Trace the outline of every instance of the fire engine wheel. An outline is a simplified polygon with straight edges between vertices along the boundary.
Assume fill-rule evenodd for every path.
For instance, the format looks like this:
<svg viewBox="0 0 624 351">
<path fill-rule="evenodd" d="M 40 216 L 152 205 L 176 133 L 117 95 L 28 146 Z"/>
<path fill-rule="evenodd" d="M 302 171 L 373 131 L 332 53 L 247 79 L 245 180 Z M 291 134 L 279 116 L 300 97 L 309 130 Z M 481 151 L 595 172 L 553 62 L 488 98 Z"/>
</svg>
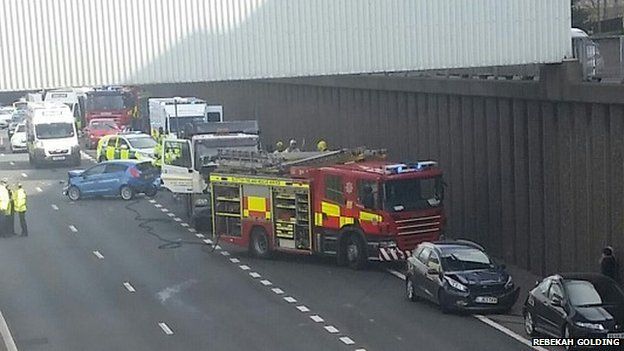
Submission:
<svg viewBox="0 0 624 351">
<path fill-rule="evenodd" d="M 360 235 L 353 233 L 346 238 L 345 242 L 345 246 L 344 250 L 342 254 L 345 255 L 346 261 L 349 266 L 353 269 L 364 269 L 367 263 L 366 245 Z"/>
<path fill-rule="evenodd" d="M 263 228 L 256 228 L 252 230 L 251 237 L 250 250 L 253 255 L 260 258 L 268 258 L 270 255 L 269 243 L 268 238 L 266 232 Z"/>
</svg>

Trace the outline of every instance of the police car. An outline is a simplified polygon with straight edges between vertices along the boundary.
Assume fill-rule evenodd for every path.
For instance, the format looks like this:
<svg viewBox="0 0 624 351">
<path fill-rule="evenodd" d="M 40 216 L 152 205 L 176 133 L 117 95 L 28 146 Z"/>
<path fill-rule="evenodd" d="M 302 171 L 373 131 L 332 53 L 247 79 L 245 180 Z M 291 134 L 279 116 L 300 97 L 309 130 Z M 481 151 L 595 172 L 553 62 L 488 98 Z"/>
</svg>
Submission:
<svg viewBox="0 0 624 351">
<path fill-rule="evenodd" d="M 154 148 L 157 144 L 151 136 L 147 134 L 139 132 L 126 132 L 113 135 L 107 135 L 101 138 L 96 149 L 96 158 L 98 162 L 110 160 L 128 159 L 151 160 L 154 158 Z"/>
</svg>

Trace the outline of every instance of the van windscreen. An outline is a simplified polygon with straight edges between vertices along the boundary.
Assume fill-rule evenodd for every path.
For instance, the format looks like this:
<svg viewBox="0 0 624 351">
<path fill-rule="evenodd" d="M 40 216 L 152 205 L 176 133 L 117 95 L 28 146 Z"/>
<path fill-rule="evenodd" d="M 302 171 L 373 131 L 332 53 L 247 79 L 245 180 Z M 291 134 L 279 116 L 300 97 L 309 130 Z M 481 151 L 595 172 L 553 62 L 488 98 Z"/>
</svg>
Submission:
<svg viewBox="0 0 624 351">
<path fill-rule="evenodd" d="M 74 125 L 71 123 L 48 123 L 46 124 L 39 124 L 35 125 L 35 132 L 38 139 L 52 139 L 74 137 Z"/>
</svg>

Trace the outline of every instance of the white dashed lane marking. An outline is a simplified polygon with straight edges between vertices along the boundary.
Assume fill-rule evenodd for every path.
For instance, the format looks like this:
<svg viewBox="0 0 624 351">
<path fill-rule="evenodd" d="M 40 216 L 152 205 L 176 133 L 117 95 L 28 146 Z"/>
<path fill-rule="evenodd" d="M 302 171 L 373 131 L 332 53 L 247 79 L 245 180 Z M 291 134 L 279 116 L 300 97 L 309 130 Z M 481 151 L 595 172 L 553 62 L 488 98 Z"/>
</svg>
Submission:
<svg viewBox="0 0 624 351">
<path fill-rule="evenodd" d="M 240 265 L 239 267 L 243 270 L 250 270 L 250 267 L 246 265 Z"/>
<path fill-rule="evenodd" d="M 175 217 L 175 214 L 173 213 L 168 213 L 166 214 L 170 217 Z"/>
<path fill-rule="evenodd" d="M 227 251 L 223 251 L 220 253 L 224 256 L 228 256 L 231 254 Z"/>
<path fill-rule="evenodd" d="M 73 232 L 78 232 L 77 228 L 75 226 L 71 225 L 69 225 L 69 229 Z"/>
<path fill-rule="evenodd" d="M 200 238 L 204 238 L 204 235 L 200 233 L 195 234 L 196 237 L 202 239 Z"/>
<path fill-rule="evenodd" d="M 134 293 L 136 291 L 134 287 L 128 282 L 124 282 L 123 284 L 124 286 L 129 292 Z"/>
<path fill-rule="evenodd" d="M 10 161 L 10 165 L 13 166 L 16 164 L 12 161 Z"/>
<path fill-rule="evenodd" d="M 250 272 L 249 275 L 253 278 L 258 278 L 262 276 L 259 273 L 255 272 Z"/>
<path fill-rule="evenodd" d="M 279 295 L 284 294 L 284 291 L 282 289 L 278 288 L 273 288 L 272 290 L 274 293 Z"/>
<path fill-rule="evenodd" d="M 203 242 L 208 245 L 212 245 L 213 241 L 212 243 L 212 240 L 208 239 L 204 239 Z"/>
<path fill-rule="evenodd" d="M 304 312 L 309 312 L 310 310 L 309 308 L 303 305 L 295 307 L 300 311 L 306 313 Z"/>
<path fill-rule="evenodd" d="M 100 252 L 96 250 L 97 251 L 93 251 L 93 254 L 99 259 L 103 259 L 104 257 Z"/>
<path fill-rule="evenodd" d="M 188 231 L 192 233 L 196 233 L 196 230 L 193 228 L 188 228 Z"/>
<path fill-rule="evenodd" d="M 21 173 L 21 176 L 25 178 L 26 178 L 29 176 L 25 173 Z"/>
<path fill-rule="evenodd" d="M 172 330 L 167 324 L 163 322 L 159 322 L 158 324 L 159 326 L 163 331 L 166 335 L 172 335 L 174 334 Z"/>
<path fill-rule="evenodd" d="M 179 224 L 183 227 L 189 227 L 189 224 L 187 223 L 181 223 Z"/>
<path fill-rule="evenodd" d="M 156 201 L 152 199 L 150 199 L 147 201 L 153 204 L 157 202 Z"/>
<path fill-rule="evenodd" d="M 53 204 L 51 204 L 51 207 L 55 210 L 59 210 L 59 207 L 57 205 Z"/>
<path fill-rule="evenodd" d="M 43 191 L 40 187 L 36 187 L 36 189 L 38 192 L 42 192 Z"/>
<path fill-rule="evenodd" d="M 166 208 L 162 208 L 161 211 L 165 213 L 169 212 L 170 211 Z"/>
<path fill-rule="evenodd" d="M 272 284 L 273 283 L 268 280 L 261 280 L 260 283 L 266 286 L 271 286 Z"/>
<path fill-rule="evenodd" d="M 240 261 L 239 259 L 235 258 L 230 258 L 230 261 L 233 263 L 239 263 Z"/>
<path fill-rule="evenodd" d="M 177 217 L 173 219 L 175 220 L 173 221 L 180 222 L 183 220 L 181 218 Z"/>
<path fill-rule="evenodd" d="M 310 318 L 311 319 L 315 322 L 317 323 L 321 323 L 324 322 L 324 319 L 318 315 L 314 315 L 310 316 Z"/>
<path fill-rule="evenodd" d="M 350 338 L 345 336 L 345 337 L 338 338 L 343 342 L 343 343 L 347 345 L 352 345 L 356 343 L 351 339 Z"/>
<path fill-rule="evenodd" d="M 333 326 L 331 325 L 327 325 L 329 326 L 325 326 L 324 329 L 330 333 L 335 334 L 339 333 L 339 330 Z"/>
<path fill-rule="evenodd" d="M 213 247 L 215 248 L 213 249 L 217 250 L 221 250 L 222 248 L 218 245 L 217 245 Z"/>
<path fill-rule="evenodd" d="M 153 205 L 157 208 L 161 208 L 163 206 L 159 204 L 157 204 Z"/>
<path fill-rule="evenodd" d="M 298 301 L 295 298 L 288 296 L 283 298 L 286 302 L 290 303 L 294 303 Z"/>
</svg>

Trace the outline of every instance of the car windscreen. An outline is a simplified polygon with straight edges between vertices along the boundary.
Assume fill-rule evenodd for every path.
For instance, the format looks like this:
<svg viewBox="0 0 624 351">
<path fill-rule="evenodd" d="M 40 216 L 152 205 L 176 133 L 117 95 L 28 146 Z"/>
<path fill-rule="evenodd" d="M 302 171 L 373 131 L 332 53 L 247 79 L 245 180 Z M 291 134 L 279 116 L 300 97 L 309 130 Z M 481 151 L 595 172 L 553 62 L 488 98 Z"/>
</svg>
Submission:
<svg viewBox="0 0 624 351">
<path fill-rule="evenodd" d="M 169 128 L 172 133 L 175 133 L 179 131 L 183 131 L 186 125 L 192 125 L 198 123 L 205 123 L 205 116 L 192 116 L 190 117 L 171 117 L 168 122 L 170 123 Z"/>
<path fill-rule="evenodd" d="M 87 106 L 89 110 L 99 111 L 102 110 L 121 110 L 125 108 L 124 100 L 121 95 L 90 95 L 87 101 Z"/>
<path fill-rule="evenodd" d="M 228 150 L 249 151 L 251 152 L 258 151 L 258 147 L 257 138 L 251 137 L 243 137 L 239 138 L 222 139 L 218 138 L 213 139 L 199 140 L 195 145 L 195 162 L 199 167 L 208 165 L 213 162 L 218 153 L 218 150 Z"/>
<path fill-rule="evenodd" d="M 584 280 L 568 280 L 564 281 L 564 285 L 569 301 L 573 306 L 582 307 L 609 305 L 619 305 L 624 304 L 624 297 L 621 290 L 612 282 L 606 279 L 602 279 L 595 282 Z"/>
<path fill-rule="evenodd" d="M 447 248 L 443 247 L 440 249 L 441 253 L 441 262 L 442 268 L 446 271 L 460 271 L 484 269 L 492 268 L 493 264 L 487 254 L 480 250 L 470 247 L 449 247 Z"/>
<path fill-rule="evenodd" d="M 44 124 L 36 124 L 35 129 L 36 135 L 38 139 L 46 139 L 65 138 L 74 136 L 74 125 L 71 123 L 48 123 Z"/>
<path fill-rule="evenodd" d="M 116 124 L 112 121 L 92 121 L 89 125 L 90 128 L 94 130 L 108 131 L 117 129 Z"/>
<path fill-rule="evenodd" d="M 128 140 L 130 144 L 133 148 L 140 149 L 149 148 L 153 148 L 155 147 L 157 143 L 150 137 L 148 136 L 144 136 L 146 137 L 134 138 L 129 138 Z"/>
<path fill-rule="evenodd" d="M 391 212 L 408 211 L 413 210 L 435 208 L 440 206 L 443 199 L 443 182 L 441 177 L 423 179 L 408 179 L 387 181 L 384 185 L 384 207 L 387 211 Z"/>
</svg>

